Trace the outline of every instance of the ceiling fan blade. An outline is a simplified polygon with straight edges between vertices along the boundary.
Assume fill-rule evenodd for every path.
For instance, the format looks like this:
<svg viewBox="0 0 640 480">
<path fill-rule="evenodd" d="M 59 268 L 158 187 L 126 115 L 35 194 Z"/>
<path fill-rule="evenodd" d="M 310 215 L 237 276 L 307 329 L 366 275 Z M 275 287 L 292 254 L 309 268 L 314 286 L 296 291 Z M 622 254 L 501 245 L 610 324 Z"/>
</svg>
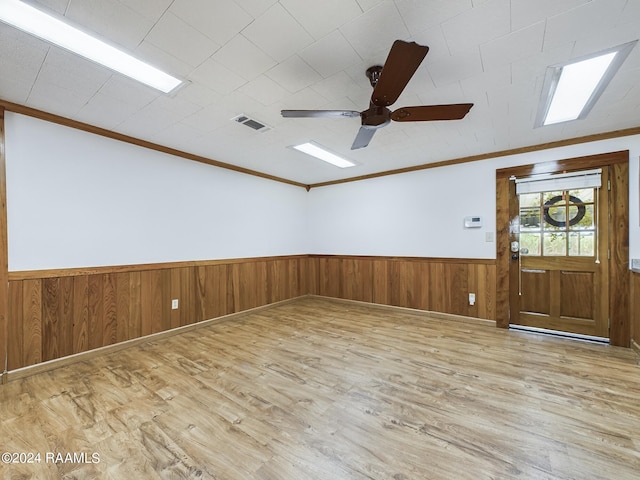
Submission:
<svg viewBox="0 0 640 480">
<path fill-rule="evenodd" d="M 403 107 L 391 113 L 391 119 L 398 122 L 421 121 L 452 120 L 462 119 L 469 111 L 473 105 L 471 102 L 464 104 L 451 104 L 441 105 L 419 106 Z"/>
<path fill-rule="evenodd" d="M 379 106 L 388 106 L 394 103 L 400 95 L 429 51 L 429 47 L 420 45 L 414 42 L 409 43 L 401 40 L 396 40 L 393 44 L 383 67 L 380 77 L 375 86 L 371 99 L 372 104 Z"/>
<path fill-rule="evenodd" d="M 288 118 L 332 118 L 355 117 L 360 116 L 360 112 L 349 110 L 281 110 L 281 116 Z"/>
<path fill-rule="evenodd" d="M 374 135 L 377 129 L 368 128 L 363 126 L 359 130 L 357 135 L 352 145 L 351 150 L 363 148 L 367 146 Z"/>
</svg>

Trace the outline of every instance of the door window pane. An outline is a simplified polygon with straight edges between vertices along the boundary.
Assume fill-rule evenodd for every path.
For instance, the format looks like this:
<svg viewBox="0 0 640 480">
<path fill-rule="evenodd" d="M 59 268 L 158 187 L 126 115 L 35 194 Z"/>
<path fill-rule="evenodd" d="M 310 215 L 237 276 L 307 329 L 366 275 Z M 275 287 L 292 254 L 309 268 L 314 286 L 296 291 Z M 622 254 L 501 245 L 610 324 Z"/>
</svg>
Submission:
<svg viewBox="0 0 640 480">
<path fill-rule="evenodd" d="M 594 232 L 571 232 L 569 235 L 569 256 L 595 256 L 595 236 Z"/>
<path fill-rule="evenodd" d="M 543 237 L 543 256 L 563 256 L 567 254 L 567 236 L 565 232 L 552 233 L 545 233 Z"/>
<path fill-rule="evenodd" d="M 520 212 L 520 227 L 521 231 L 539 231 L 541 224 L 541 217 L 540 208 L 523 208 Z"/>
<path fill-rule="evenodd" d="M 520 251 L 521 255 L 540 256 L 541 254 L 541 237 L 540 233 L 522 233 L 520 236 Z"/>
<path fill-rule="evenodd" d="M 566 206 L 552 206 L 554 207 L 544 208 L 544 220 L 545 218 L 544 227 L 545 230 L 555 230 L 564 229 L 566 225 Z"/>
<path fill-rule="evenodd" d="M 594 209 L 594 205 L 582 205 L 581 209 L 576 206 L 570 206 L 570 217 L 579 221 L 575 222 L 570 222 L 570 230 L 583 230 L 588 229 L 593 230 L 595 227 Z M 575 209 L 575 213 L 571 213 L 571 209 Z M 582 210 L 581 212 L 578 210 Z"/>
</svg>

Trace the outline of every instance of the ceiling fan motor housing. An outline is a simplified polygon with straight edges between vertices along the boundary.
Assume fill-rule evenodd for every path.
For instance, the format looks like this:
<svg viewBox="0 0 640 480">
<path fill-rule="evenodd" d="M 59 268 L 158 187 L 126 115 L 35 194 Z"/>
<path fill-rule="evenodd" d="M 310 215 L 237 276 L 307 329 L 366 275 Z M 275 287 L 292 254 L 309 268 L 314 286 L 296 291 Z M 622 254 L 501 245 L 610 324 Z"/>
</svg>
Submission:
<svg viewBox="0 0 640 480">
<path fill-rule="evenodd" d="M 386 107 L 376 106 L 374 105 L 369 108 L 361 113 L 362 125 L 367 127 L 380 128 L 390 123 L 391 119 L 391 111 Z"/>
</svg>

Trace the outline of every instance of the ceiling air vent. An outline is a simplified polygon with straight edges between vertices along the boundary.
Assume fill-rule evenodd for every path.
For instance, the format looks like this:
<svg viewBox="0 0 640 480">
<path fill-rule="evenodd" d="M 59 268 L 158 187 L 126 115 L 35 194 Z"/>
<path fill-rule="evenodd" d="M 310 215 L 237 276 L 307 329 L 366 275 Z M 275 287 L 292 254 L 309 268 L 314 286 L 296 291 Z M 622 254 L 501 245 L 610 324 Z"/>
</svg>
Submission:
<svg viewBox="0 0 640 480">
<path fill-rule="evenodd" d="M 263 132 L 271 129 L 272 128 L 261 122 L 247 116 L 243 114 L 241 114 L 231 119 L 246 126 L 256 131 Z"/>
</svg>

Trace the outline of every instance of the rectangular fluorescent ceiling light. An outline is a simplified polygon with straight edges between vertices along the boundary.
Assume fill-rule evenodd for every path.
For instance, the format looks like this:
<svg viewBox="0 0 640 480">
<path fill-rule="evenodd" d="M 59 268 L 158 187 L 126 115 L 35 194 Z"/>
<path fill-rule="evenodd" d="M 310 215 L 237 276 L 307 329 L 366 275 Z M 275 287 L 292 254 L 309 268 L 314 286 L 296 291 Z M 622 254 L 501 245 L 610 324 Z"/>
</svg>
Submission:
<svg viewBox="0 0 640 480">
<path fill-rule="evenodd" d="M 638 40 L 565 64 L 547 68 L 536 123 L 536 127 L 585 118 Z"/>
<path fill-rule="evenodd" d="M 141 61 L 122 51 L 64 22 L 18 0 L 0 0 L 0 20 L 25 32 L 61 47 L 152 87 L 166 93 L 176 88 L 182 81 L 146 63 Z"/>
<path fill-rule="evenodd" d="M 326 150 L 313 142 L 308 142 L 298 145 L 291 146 L 292 148 L 334 165 L 341 168 L 345 168 L 355 166 L 355 163 L 352 162 Z"/>
</svg>

